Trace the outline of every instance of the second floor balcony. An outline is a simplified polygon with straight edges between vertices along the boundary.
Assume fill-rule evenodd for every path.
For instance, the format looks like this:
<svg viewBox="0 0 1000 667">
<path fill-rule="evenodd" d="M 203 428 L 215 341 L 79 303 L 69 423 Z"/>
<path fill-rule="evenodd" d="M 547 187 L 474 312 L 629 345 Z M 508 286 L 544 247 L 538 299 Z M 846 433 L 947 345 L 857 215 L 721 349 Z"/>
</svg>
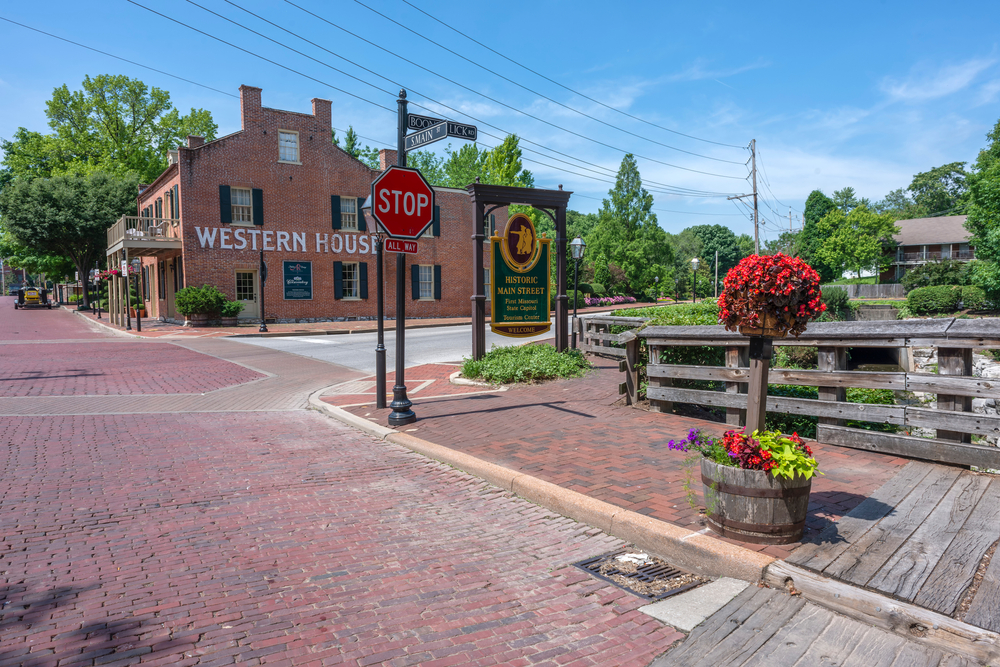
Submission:
<svg viewBox="0 0 1000 667">
<path fill-rule="evenodd" d="M 947 259 L 966 261 L 975 259 L 975 251 L 971 249 L 966 251 L 937 251 L 915 252 L 897 252 L 896 259 L 896 263 L 920 263 L 932 261 L 949 260 Z"/>
<path fill-rule="evenodd" d="M 174 254 L 182 248 L 180 219 L 140 217 L 142 216 L 122 216 L 107 232 L 107 252 L 108 256 L 124 248 L 129 256 L 152 256 Z"/>
</svg>

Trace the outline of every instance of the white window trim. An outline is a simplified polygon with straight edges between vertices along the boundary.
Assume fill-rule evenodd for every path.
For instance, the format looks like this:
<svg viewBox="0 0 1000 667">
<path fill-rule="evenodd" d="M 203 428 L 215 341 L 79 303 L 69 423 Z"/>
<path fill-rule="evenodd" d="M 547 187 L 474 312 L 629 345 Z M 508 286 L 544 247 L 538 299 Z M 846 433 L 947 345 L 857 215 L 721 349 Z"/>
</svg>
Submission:
<svg viewBox="0 0 1000 667">
<path fill-rule="evenodd" d="M 360 262 L 342 262 L 341 268 L 342 272 L 342 284 L 346 293 L 347 281 L 348 282 L 345 276 L 345 269 L 349 266 L 353 266 L 355 275 L 354 282 L 356 289 L 357 295 L 351 296 L 343 295 L 341 301 L 362 301 L 360 294 Z"/>
<path fill-rule="evenodd" d="M 248 227 L 253 227 L 253 201 L 252 188 L 237 187 L 233 186 L 230 188 L 231 210 L 231 214 L 232 220 L 230 224 L 233 226 Z M 249 211 L 250 217 L 249 221 L 236 220 L 235 212 L 235 208 L 237 205 L 232 203 L 233 197 L 233 193 L 236 191 L 244 191 L 248 193 L 250 204 L 246 207 Z"/>
<path fill-rule="evenodd" d="M 417 265 L 421 268 L 426 267 L 430 269 L 430 296 L 428 297 L 420 296 L 419 301 L 435 301 L 434 294 L 434 265 Z M 421 285 L 424 284 L 424 280 L 420 280 Z"/>
<path fill-rule="evenodd" d="M 298 131 L 282 129 L 279 128 L 278 132 L 279 142 L 279 152 L 278 161 L 279 163 L 301 165 L 301 147 L 300 134 Z M 281 158 L 281 133 L 295 135 L 296 141 L 296 151 L 298 159 L 296 160 L 285 160 Z"/>
</svg>

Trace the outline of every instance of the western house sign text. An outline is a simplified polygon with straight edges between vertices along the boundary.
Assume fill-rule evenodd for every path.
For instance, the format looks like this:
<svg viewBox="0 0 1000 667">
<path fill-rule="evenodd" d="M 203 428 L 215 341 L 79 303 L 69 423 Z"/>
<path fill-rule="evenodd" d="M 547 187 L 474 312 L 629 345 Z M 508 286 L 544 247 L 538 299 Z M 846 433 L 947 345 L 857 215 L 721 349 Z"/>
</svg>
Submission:
<svg viewBox="0 0 1000 667">
<path fill-rule="evenodd" d="M 307 252 L 307 236 L 305 232 L 292 232 L 237 228 L 203 228 L 195 226 L 195 229 L 201 248 L 215 249 L 252 250 L 299 252 Z M 358 254 L 376 254 L 375 236 L 366 234 L 315 233 L 315 252 Z"/>
</svg>

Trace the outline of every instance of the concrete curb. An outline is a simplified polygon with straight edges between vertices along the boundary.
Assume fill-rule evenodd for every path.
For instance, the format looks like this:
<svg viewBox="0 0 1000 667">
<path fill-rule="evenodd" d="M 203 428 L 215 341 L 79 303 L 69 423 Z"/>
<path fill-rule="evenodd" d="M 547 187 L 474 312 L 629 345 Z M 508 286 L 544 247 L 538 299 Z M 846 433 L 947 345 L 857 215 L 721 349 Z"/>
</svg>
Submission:
<svg viewBox="0 0 1000 667">
<path fill-rule="evenodd" d="M 604 502 L 526 474 L 498 465 L 453 449 L 432 443 L 406 433 L 401 433 L 352 414 L 320 400 L 323 390 L 312 393 L 309 399 L 310 405 L 335 419 L 384 441 L 399 445 L 468 473 L 543 507 L 616 536 L 658 556 L 687 571 L 712 577 L 728 577 L 755 583 L 763 579 L 765 569 L 777 559 Z"/>
<path fill-rule="evenodd" d="M 65 306 L 60 306 L 60 308 L 72 313 L 83 318 L 89 322 L 105 329 L 114 334 L 142 340 L 142 336 L 128 331 L 120 330 L 100 320 L 88 318 L 81 312 Z"/>
</svg>

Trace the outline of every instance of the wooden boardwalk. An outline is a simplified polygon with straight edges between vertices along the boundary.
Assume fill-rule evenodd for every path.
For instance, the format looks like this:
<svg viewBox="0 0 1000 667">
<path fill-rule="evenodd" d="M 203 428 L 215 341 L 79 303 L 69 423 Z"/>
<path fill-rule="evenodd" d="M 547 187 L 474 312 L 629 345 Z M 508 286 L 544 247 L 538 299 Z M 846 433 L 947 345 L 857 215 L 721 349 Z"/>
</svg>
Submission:
<svg viewBox="0 0 1000 667">
<path fill-rule="evenodd" d="M 964 657 L 942 651 L 837 614 L 796 596 L 790 596 L 779 590 L 750 587 L 695 629 L 685 641 L 652 663 L 649 667 L 780 667 L 828 665 L 840 667 L 969 667 L 980 664 Z"/>
<path fill-rule="evenodd" d="M 990 558 L 1000 536 L 1000 477 L 930 463 L 912 462 L 848 514 L 791 554 L 787 562 L 820 575 L 880 593 L 993 632 L 1000 632 L 1000 558 Z"/>
</svg>

